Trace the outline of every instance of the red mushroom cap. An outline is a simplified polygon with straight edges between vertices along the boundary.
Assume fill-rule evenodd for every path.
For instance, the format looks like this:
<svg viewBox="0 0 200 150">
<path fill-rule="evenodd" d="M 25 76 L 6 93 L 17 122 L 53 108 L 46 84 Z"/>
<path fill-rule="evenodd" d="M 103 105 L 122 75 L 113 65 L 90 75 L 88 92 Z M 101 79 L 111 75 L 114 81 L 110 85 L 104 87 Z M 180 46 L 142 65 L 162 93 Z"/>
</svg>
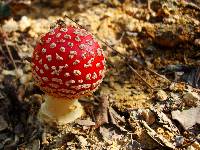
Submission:
<svg viewBox="0 0 200 150">
<path fill-rule="evenodd" d="M 105 59 L 101 48 L 97 41 L 94 40 L 93 36 L 84 29 L 76 28 L 78 27 L 70 26 L 64 27 L 58 26 L 43 36 L 40 41 L 37 45 L 33 53 L 32 62 L 33 66 L 32 73 L 37 85 L 46 93 L 53 96 L 58 97 L 64 97 L 72 99 L 77 98 L 82 95 L 86 95 L 90 94 L 97 89 L 102 80 L 104 76 L 105 68 Z"/>
</svg>

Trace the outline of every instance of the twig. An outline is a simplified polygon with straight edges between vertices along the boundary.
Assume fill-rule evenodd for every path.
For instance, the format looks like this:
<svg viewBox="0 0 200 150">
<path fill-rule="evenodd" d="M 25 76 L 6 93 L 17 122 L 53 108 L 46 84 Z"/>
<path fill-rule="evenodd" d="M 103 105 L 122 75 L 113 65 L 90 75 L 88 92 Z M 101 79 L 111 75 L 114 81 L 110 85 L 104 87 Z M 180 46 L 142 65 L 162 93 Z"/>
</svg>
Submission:
<svg viewBox="0 0 200 150">
<path fill-rule="evenodd" d="M 140 74 L 127 62 L 125 62 L 131 70 L 133 72 L 146 84 L 148 84 L 146 85 L 152 89 L 154 89 L 150 84 L 146 82 Z M 98 39 L 99 40 L 114 51 L 119 54 L 122 58 L 126 59 L 126 56 L 125 56 L 118 51 L 113 48 L 113 47 L 109 45 L 104 41 L 100 39 L 100 38 L 96 36 Z"/>
<path fill-rule="evenodd" d="M 151 0 L 147 0 L 147 7 L 150 12 L 152 11 L 151 6 Z"/>
<path fill-rule="evenodd" d="M 195 9 L 199 11 L 200 11 L 200 7 L 197 5 L 191 2 L 182 1 L 183 5 L 187 6 L 185 7 L 190 7 Z"/>
<path fill-rule="evenodd" d="M 7 44 L 6 40 L 4 40 L 4 43 L 8 52 L 10 58 L 13 65 L 14 66 L 17 78 L 19 77 L 17 70 L 17 67 L 15 63 L 10 49 Z"/>
<path fill-rule="evenodd" d="M 200 65 L 197 69 L 195 77 L 196 79 L 195 80 L 195 84 L 194 82 L 195 87 L 198 87 L 198 83 L 200 80 Z"/>
<path fill-rule="evenodd" d="M 9 60 L 7 61 L 11 61 L 9 57 L 8 58 L 3 50 L 1 44 L 0 46 L 0 50 L 1 52 L 4 56 L 5 57 Z"/>
<path fill-rule="evenodd" d="M 151 9 L 151 6 L 152 0 L 147 0 L 147 8 L 151 15 L 154 16 L 155 16 L 155 12 Z"/>
<path fill-rule="evenodd" d="M 105 45 L 118 54 L 120 54 L 118 55 L 124 59 L 126 59 L 126 55 L 125 57 L 123 54 L 116 50 L 106 42 L 102 40 L 96 35 L 94 35 L 95 37 Z M 142 77 L 130 64 L 126 62 L 126 63 L 133 73 L 134 72 L 145 84 L 148 84 L 146 85 L 152 89 L 154 89 L 150 84 L 145 81 Z M 84 28 L 84 27 L 76 22 L 72 19 L 66 15 L 64 17 L 68 18 L 70 20 L 82 28 Z M 124 36 L 123 33 L 122 36 Z"/>
<path fill-rule="evenodd" d="M 153 70 L 149 68 L 145 68 L 146 70 L 164 79 L 169 82 L 172 82 L 170 80 L 165 77 L 166 76 L 161 75 Z"/>
<path fill-rule="evenodd" d="M 152 89 L 154 89 L 154 87 L 153 87 L 147 82 L 143 79 L 143 78 L 132 66 L 127 63 L 128 66 L 131 70 L 132 71 L 145 83 L 148 84 L 146 85 Z"/>
<path fill-rule="evenodd" d="M 121 36 L 120 37 L 117 41 L 112 44 L 112 45 L 116 45 L 116 44 L 120 43 L 123 38 L 125 34 L 125 32 L 122 32 Z"/>
</svg>

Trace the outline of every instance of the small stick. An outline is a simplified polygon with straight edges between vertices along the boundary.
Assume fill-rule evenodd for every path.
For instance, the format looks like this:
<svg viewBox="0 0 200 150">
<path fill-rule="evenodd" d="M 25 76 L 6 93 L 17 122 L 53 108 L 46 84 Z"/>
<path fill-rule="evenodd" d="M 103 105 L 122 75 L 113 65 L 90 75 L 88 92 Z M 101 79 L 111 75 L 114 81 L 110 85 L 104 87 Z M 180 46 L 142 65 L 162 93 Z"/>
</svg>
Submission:
<svg viewBox="0 0 200 150">
<path fill-rule="evenodd" d="M 5 45 L 9 55 L 11 61 L 15 69 L 16 75 L 18 79 L 19 76 L 17 71 L 17 67 L 14 61 L 11 51 L 6 42 L 6 40 L 4 40 Z"/>
<path fill-rule="evenodd" d="M 9 60 L 7 61 L 11 61 L 9 57 L 7 57 L 3 50 L 1 44 L 0 46 L 0 50 L 1 52 L 4 56 L 5 57 Z"/>
<path fill-rule="evenodd" d="M 154 87 L 152 87 L 149 83 L 145 81 L 141 75 L 130 65 L 127 63 L 128 67 L 140 78 L 143 82 L 147 84 L 147 86 L 151 88 L 152 89 L 154 89 Z"/>
<path fill-rule="evenodd" d="M 149 68 L 145 68 L 146 70 L 164 79 L 169 82 L 172 82 L 170 80 L 165 77 L 166 76 L 161 75 L 153 70 Z"/>
<path fill-rule="evenodd" d="M 200 79 L 200 65 L 197 69 L 195 77 L 196 79 L 195 78 L 195 83 L 194 83 L 197 88 L 198 86 L 198 82 Z"/>
<path fill-rule="evenodd" d="M 147 7 L 150 12 L 152 11 L 151 6 L 151 1 L 149 0 L 147 0 Z"/>
<path fill-rule="evenodd" d="M 148 11 L 152 14 L 151 15 L 155 16 L 155 12 L 151 9 L 151 5 L 152 1 L 151 0 L 147 0 L 147 7 Z"/>
<path fill-rule="evenodd" d="M 200 7 L 194 3 L 185 1 L 181 1 L 183 5 L 184 6 L 193 8 L 199 11 L 200 11 Z"/>
<path fill-rule="evenodd" d="M 125 32 L 122 32 L 122 33 L 119 39 L 114 43 L 111 45 L 116 45 L 117 43 L 118 45 L 119 41 L 120 43 L 123 38 L 125 34 Z"/>
</svg>

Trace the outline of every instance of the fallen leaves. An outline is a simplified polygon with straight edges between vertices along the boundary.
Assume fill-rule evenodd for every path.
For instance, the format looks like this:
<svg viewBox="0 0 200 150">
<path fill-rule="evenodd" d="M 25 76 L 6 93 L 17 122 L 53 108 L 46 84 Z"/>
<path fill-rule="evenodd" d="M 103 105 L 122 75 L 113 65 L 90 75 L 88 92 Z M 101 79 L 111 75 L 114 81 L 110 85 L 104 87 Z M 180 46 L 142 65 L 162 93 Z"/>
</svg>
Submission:
<svg viewBox="0 0 200 150">
<path fill-rule="evenodd" d="M 2 25 L 0 31 L 0 78 L 0 141 L 0 149 L 12 148 L 33 149 L 128 149 L 136 150 L 141 149 L 159 149 L 163 148 L 188 149 L 199 149 L 199 112 L 195 109 L 199 108 L 199 98 L 200 76 L 199 62 L 200 54 L 198 50 L 199 46 L 199 9 L 194 5 L 200 3 L 194 0 L 195 4 L 188 9 L 189 4 L 179 5 L 182 1 L 172 1 L 168 0 L 156 2 L 152 2 L 148 1 L 148 7 L 146 1 L 117 1 L 117 6 L 112 1 L 106 2 L 84 0 L 77 3 L 74 0 L 67 2 L 63 5 L 57 2 L 50 2 L 46 0 L 38 1 L 31 1 L 20 0 L 20 2 L 14 0 L 12 5 L 0 5 L 0 17 Z M 94 94 L 94 98 L 84 98 L 88 101 L 82 102 L 85 108 L 86 116 L 60 129 L 50 128 L 41 135 L 43 130 L 36 118 L 38 110 L 43 100 L 41 96 L 43 94 L 38 88 L 33 85 L 31 75 L 31 67 L 29 63 L 25 64 L 23 60 L 31 62 L 30 59 L 37 37 L 48 30 L 50 23 L 63 16 L 66 14 L 74 20 L 111 45 L 115 49 L 126 57 L 122 59 L 117 52 L 108 50 L 104 47 L 110 68 L 100 90 Z M 11 58 L 6 50 L 5 40 L 16 65 L 19 78 L 16 78 L 16 75 Z M 151 87 L 151 92 L 142 82 Z M 68 18 L 67 23 L 73 24 Z M 131 64 L 131 67 L 127 68 L 127 64 Z M 130 73 L 131 69 L 135 74 Z M 9 19 L 5 20 L 8 15 Z M 12 12 L 13 16 L 9 16 Z"/>
<path fill-rule="evenodd" d="M 171 113 L 172 115 L 172 119 L 177 120 L 182 126 L 185 130 L 189 129 L 190 128 L 196 124 L 196 123 L 200 124 L 200 107 L 195 107 L 197 108 L 191 108 L 187 110 L 179 111 L 181 110 L 172 111 Z"/>
<path fill-rule="evenodd" d="M 161 135 L 156 133 L 153 129 L 150 128 L 146 122 L 142 121 L 141 122 L 142 124 L 146 130 L 149 136 L 158 143 L 162 146 L 165 146 L 169 148 L 173 149 L 176 147 Z"/>
</svg>

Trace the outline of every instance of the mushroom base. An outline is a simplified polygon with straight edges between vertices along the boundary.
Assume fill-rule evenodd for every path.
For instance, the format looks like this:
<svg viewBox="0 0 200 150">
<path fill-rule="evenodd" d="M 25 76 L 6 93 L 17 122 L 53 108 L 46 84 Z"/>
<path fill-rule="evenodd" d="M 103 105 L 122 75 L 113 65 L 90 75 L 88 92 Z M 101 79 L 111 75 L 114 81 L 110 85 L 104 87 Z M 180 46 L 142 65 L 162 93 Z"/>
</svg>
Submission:
<svg viewBox="0 0 200 150">
<path fill-rule="evenodd" d="M 41 106 L 41 108 L 39 112 L 38 117 L 40 121 L 45 122 L 49 124 L 53 124 L 62 125 L 75 121 L 77 118 L 81 117 L 84 113 L 83 107 L 82 106 L 78 101 L 77 99 L 73 99 L 71 100 L 63 98 L 56 98 L 51 96 L 45 95 L 45 101 Z"/>
</svg>

